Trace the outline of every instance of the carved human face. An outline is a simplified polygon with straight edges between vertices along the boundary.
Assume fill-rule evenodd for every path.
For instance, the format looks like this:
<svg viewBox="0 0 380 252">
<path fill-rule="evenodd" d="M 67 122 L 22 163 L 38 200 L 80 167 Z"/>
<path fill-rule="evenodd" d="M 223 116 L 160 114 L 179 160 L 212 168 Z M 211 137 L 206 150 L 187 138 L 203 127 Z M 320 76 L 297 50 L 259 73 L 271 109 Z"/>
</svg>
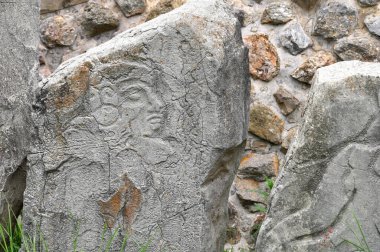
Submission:
<svg viewBox="0 0 380 252">
<path fill-rule="evenodd" d="M 139 81 L 123 81 L 118 84 L 119 88 L 120 102 L 120 107 L 122 118 L 127 121 L 132 132 L 134 134 L 142 136 L 151 136 L 161 128 L 164 119 L 163 110 L 163 102 L 159 95 L 154 92 L 150 86 L 143 82 Z"/>
</svg>

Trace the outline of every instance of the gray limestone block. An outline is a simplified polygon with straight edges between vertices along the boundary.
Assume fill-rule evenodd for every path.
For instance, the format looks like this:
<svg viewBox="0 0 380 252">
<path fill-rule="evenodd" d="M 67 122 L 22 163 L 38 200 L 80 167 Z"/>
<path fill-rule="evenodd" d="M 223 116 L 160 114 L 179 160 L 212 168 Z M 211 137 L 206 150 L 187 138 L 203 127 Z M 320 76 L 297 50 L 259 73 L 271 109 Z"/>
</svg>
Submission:
<svg viewBox="0 0 380 252">
<path fill-rule="evenodd" d="M 31 123 L 30 112 L 31 91 L 37 80 L 38 63 L 37 52 L 37 48 L 39 36 L 39 6 L 37 0 L 31 1 L 0 1 L 0 8 L 0 95 L 0 224 L 4 224 L 8 219 L 8 202 L 12 211 L 17 215 L 21 211 L 25 178 L 25 166 L 26 158 L 32 139 L 33 127 Z"/>
<path fill-rule="evenodd" d="M 359 232 L 355 216 L 360 224 L 369 246 L 374 251 L 380 247 L 378 229 L 380 222 L 379 188 L 380 176 L 379 170 L 380 146 L 380 68 L 378 63 L 370 63 L 355 61 L 346 61 L 322 68 L 317 71 L 310 93 L 308 103 L 303 122 L 296 138 L 287 154 L 284 165 L 272 191 L 268 215 L 261 228 L 257 243 L 257 252 L 268 251 L 349 251 L 354 250 L 344 239 L 358 242 L 349 228 Z"/>
<path fill-rule="evenodd" d="M 223 251 L 227 221 L 227 199 L 244 147 L 248 129 L 249 72 L 247 51 L 243 45 L 239 23 L 225 3 L 218 0 L 193 0 L 179 8 L 121 34 L 107 42 L 63 63 L 45 82 L 41 82 L 35 104 L 36 111 L 33 117 L 39 133 L 40 145 L 28 157 L 30 168 L 24 202 L 24 224 L 27 235 L 39 229 L 51 251 L 72 251 L 73 232 L 78 234 L 78 251 L 102 251 L 102 231 L 106 224 L 106 241 L 116 229 L 112 251 L 119 251 L 125 234 L 129 237 L 126 251 L 138 251 L 137 243 L 144 244 L 150 240 L 149 251 Z"/>
<path fill-rule="evenodd" d="M 372 6 L 374 6 L 378 4 L 379 0 L 358 0 L 359 4 L 365 7 Z"/>
<path fill-rule="evenodd" d="M 374 14 L 366 16 L 364 22 L 367 28 L 371 33 L 375 35 L 380 36 L 380 15 L 378 14 Z"/>
<path fill-rule="evenodd" d="M 355 7 L 348 2 L 341 1 L 337 0 L 327 2 L 320 7 L 317 12 L 313 31 L 314 35 L 319 35 L 325 38 L 330 39 L 335 39 L 343 37 L 348 35 L 356 28 L 358 20 L 358 12 Z"/>
<path fill-rule="evenodd" d="M 280 35 L 280 39 L 281 45 L 289 51 L 292 55 L 296 55 L 300 53 L 310 46 L 312 45 L 312 41 L 310 37 L 306 34 L 300 23 L 296 22 L 290 22 L 281 33 Z"/>
<path fill-rule="evenodd" d="M 146 8 L 146 4 L 145 0 L 115 0 L 118 5 L 125 16 L 128 17 L 135 15 L 140 14 L 144 12 Z"/>
</svg>

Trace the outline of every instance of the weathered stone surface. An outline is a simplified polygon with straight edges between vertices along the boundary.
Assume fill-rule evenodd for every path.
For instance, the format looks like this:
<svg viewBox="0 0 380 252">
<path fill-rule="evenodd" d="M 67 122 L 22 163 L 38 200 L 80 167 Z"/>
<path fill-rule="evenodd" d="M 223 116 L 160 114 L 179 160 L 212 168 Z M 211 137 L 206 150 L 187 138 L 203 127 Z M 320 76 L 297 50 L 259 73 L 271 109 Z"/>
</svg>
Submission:
<svg viewBox="0 0 380 252">
<path fill-rule="evenodd" d="M 380 179 L 379 169 L 380 137 L 380 112 L 379 108 L 380 82 L 380 69 L 378 63 L 365 63 L 357 61 L 342 62 L 320 69 L 317 73 L 311 91 L 307 110 L 298 135 L 287 155 L 287 159 L 272 192 L 269 212 L 260 232 L 256 251 L 350 251 L 354 249 L 350 244 L 341 242 L 345 239 L 357 242 L 350 228 L 359 232 L 353 213 L 357 217 L 371 250 L 376 251 L 380 246 L 377 227 L 380 223 L 379 187 Z"/>
<path fill-rule="evenodd" d="M 128 17 L 135 15 L 140 14 L 144 12 L 146 8 L 146 4 L 145 0 L 116 0 L 117 3 L 125 16 Z"/>
<path fill-rule="evenodd" d="M 295 3 L 303 8 L 308 10 L 314 7 L 319 1 L 320 0 L 292 0 L 292 2 L 296 2 Z"/>
<path fill-rule="evenodd" d="M 366 26 L 371 33 L 375 35 L 380 36 L 380 15 L 371 14 L 373 15 L 367 15 L 364 21 Z"/>
<path fill-rule="evenodd" d="M 358 18 L 357 10 L 352 6 L 348 3 L 337 1 L 330 1 L 325 4 L 318 10 L 313 33 L 317 35 L 323 36 L 325 38 L 335 39 L 343 37 L 349 35 L 357 25 Z"/>
<path fill-rule="evenodd" d="M 227 200 L 234 175 L 237 169 L 247 133 L 248 117 L 249 75 L 247 53 L 242 42 L 239 24 L 223 1 L 215 0 L 194 0 L 175 11 L 123 33 L 108 42 L 64 63 L 42 84 L 37 96 L 35 122 L 39 131 L 40 145 L 29 157 L 30 166 L 24 203 L 24 225 L 27 233 L 31 235 L 36 228 L 41 231 L 46 243 L 51 251 L 71 251 L 73 232 L 78 234 L 78 251 L 99 251 L 104 222 L 108 228 L 105 240 L 109 239 L 110 233 L 120 227 L 121 231 L 115 238 L 113 251 L 119 251 L 124 234 L 129 234 L 129 240 L 144 244 L 150 240 L 150 251 L 221 251 L 224 245 L 227 220 Z M 126 251 L 138 251 L 137 244 L 129 241 Z"/>
<path fill-rule="evenodd" d="M 291 75 L 291 76 L 299 81 L 310 84 L 310 82 L 318 68 L 319 68 L 330 65 L 335 63 L 336 61 L 335 57 L 330 52 L 324 51 L 320 51 L 315 54 L 309 58 L 294 71 Z"/>
<path fill-rule="evenodd" d="M 283 138 L 283 140 L 281 146 L 281 151 L 284 153 L 286 153 L 288 150 L 290 146 L 294 140 L 295 137 L 298 130 L 298 127 L 294 127 L 288 130 Z"/>
<path fill-rule="evenodd" d="M 274 95 L 275 99 L 281 110 L 281 111 L 284 115 L 288 115 L 294 111 L 299 105 L 300 103 L 298 99 L 282 86 L 281 85 Z"/>
<path fill-rule="evenodd" d="M 236 177 L 234 183 L 234 185 L 236 189 L 236 193 L 239 199 L 243 201 L 247 201 L 251 203 L 252 204 L 256 202 L 265 204 L 264 203 L 266 202 L 266 198 L 264 197 L 262 192 L 266 192 L 266 187 L 265 183 L 257 181 L 253 179 Z"/>
<path fill-rule="evenodd" d="M 283 119 L 278 115 L 269 107 L 265 105 L 259 103 L 252 106 L 250 113 L 250 117 L 249 130 L 251 133 L 256 135 L 266 140 L 275 144 L 281 144 L 281 135 L 284 129 L 284 125 L 285 123 Z"/>
<path fill-rule="evenodd" d="M 188 0 L 159 0 L 154 6 L 150 8 L 147 16 L 147 20 L 150 20 L 158 16 L 169 12 L 174 9 L 179 7 L 184 4 Z"/>
<path fill-rule="evenodd" d="M 275 2 L 270 4 L 269 4 L 264 11 L 261 18 L 261 23 L 264 24 L 268 23 L 273 24 L 283 24 L 288 22 L 294 18 L 293 12 L 290 4 L 289 4 L 285 2 Z"/>
<path fill-rule="evenodd" d="M 85 7 L 82 19 L 82 26 L 86 32 L 90 36 L 94 36 L 104 32 L 112 30 L 118 28 L 119 22 L 117 15 L 112 12 L 112 10 L 105 7 L 100 4 L 93 2 L 91 2 Z"/>
<path fill-rule="evenodd" d="M 378 4 L 379 0 L 358 0 L 359 4 L 366 7 L 367 6 L 374 6 Z"/>
<path fill-rule="evenodd" d="M 39 35 L 39 15 L 38 0 L 33 1 L 1 1 L 0 4 L 0 76 L 0 119 L 0 225 L 4 225 L 8 219 L 8 206 L 17 216 L 20 212 L 22 207 L 23 194 L 25 186 L 25 181 L 26 157 L 32 142 L 33 127 L 31 123 L 30 112 L 31 91 L 37 80 L 37 69 L 38 63 L 37 50 Z"/>
<path fill-rule="evenodd" d="M 58 15 L 47 18 L 41 22 L 41 39 L 45 45 L 49 47 L 60 46 L 69 46 L 73 44 L 77 35 L 77 32 L 75 26 L 75 21 L 73 16 L 69 15 L 62 16 Z"/>
<path fill-rule="evenodd" d="M 303 51 L 307 48 L 312 45 L 312 41 L 309 36 L 305 33 L 300 23 L 296 22 L 292 22 L 281 32 L 280 37 L 280 39 L 281 45 L 289 51 L 292 55 L 296 55 Z"/>
<path fill-rule="evenodd" d="M 371 61 L 380 61 L 380 41 L 367 35 L 363 33 L 358 33 L 353 34 L 349 36 L 338 40 L 334 47 L 334 51 L 341 59 L 346 61 L 350 60 Z"/>
<path fill-rule="evenodd" d="M 43 13 L 47 13 L 56 11 L 68 7 L 82 3 L 88 2 L 90 0 L 41 0 L 40 7 L 40 12 Z"/>
<path fill-rule="evenodd" d="M 249 153 L 244 156 L 240 162 L 240 165 L 238 169 L 238 176 L 241 178 L 248 178 L 253 179 L 257 181 L 265 181 L 266 178 L 275 177 L 278 175 L 279 167 L 279 161 L 278 157 L 276 153 L 263 154 L 253 153 Z"/>
<path fill-rule="evenodd" d="M 255 34 L 248 36 L 244 37 L 244 42 L 249 50 L 249 54 L 250 72 L 253 78 L 268 81 L 272 80 L 276 76 L 278 75 L 280 68 L 280 60 L 275 47 L 269 40 L 267 35 L 263 34 Z"/>
</svg>

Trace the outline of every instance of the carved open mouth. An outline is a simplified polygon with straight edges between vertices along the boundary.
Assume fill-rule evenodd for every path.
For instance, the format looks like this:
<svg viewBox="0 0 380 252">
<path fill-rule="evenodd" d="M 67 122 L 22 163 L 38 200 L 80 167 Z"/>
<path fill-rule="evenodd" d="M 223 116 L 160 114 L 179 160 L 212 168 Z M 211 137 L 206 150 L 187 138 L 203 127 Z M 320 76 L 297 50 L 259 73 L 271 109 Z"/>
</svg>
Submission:
<svg viewBox="0 0 380 252">
<path fill-rule="evenodd" d="M 163 116 L 160 114 L 153 114 L 149 116 L 148 117 L 147 119 L 149 123 L 154 124 L 161 124 L 163 120 Z"/>
</svg>

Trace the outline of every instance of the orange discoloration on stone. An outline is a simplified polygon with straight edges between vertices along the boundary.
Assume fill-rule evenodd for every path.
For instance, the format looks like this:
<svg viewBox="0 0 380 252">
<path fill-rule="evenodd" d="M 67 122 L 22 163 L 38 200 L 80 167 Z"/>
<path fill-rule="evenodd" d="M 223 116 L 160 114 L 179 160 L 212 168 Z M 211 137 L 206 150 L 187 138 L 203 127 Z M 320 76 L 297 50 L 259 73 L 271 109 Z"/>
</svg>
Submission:
<svg viewBox="0 0 380 252">
<path fill-rule="evenodd" d="M 78 98 L 85 94 L 88 88 L 89 84 L 89 80 L 91 65 L 88 61 L 77 68 L 72 75 L 68 77 L 65 84 L 60 86 L 55 92 L 55 98 L 54 103 L 56 108 L 59 109 L 71 107 L 74 105 Z"/>
<path fill-rule="evenodd" d="M 278 156 L 277 154 L 273 156 L 273 167 L 275 176 L 277 177 L 279 173 L 279 161 Z"/>
<path fill-rule="evenodd" d="M 122 214 L 123 219 L 124 229 L 130 231 L 132 224 L 136 216 L 137 211 L 140 209 L 142 198 L 141 192 L 125 174 L 122 179 L 124 183 L 123 184 L 114 195 L 112 195 L 110 199 L 106 201 L 100 200 L 97 202 L 100 207 L 100 211 L 108 227 L 109 228 L 113 228 L 115 224 L 120 213 Z"/>
<path fill-rule="evenodd" d="M 253 159 L 254 153 L 249 153 L 244 156 L 243 157 L 240 162 L 240 166 L 244 165 L 244 164 L 250 160 L 252 157 Z"/>
</svg>

